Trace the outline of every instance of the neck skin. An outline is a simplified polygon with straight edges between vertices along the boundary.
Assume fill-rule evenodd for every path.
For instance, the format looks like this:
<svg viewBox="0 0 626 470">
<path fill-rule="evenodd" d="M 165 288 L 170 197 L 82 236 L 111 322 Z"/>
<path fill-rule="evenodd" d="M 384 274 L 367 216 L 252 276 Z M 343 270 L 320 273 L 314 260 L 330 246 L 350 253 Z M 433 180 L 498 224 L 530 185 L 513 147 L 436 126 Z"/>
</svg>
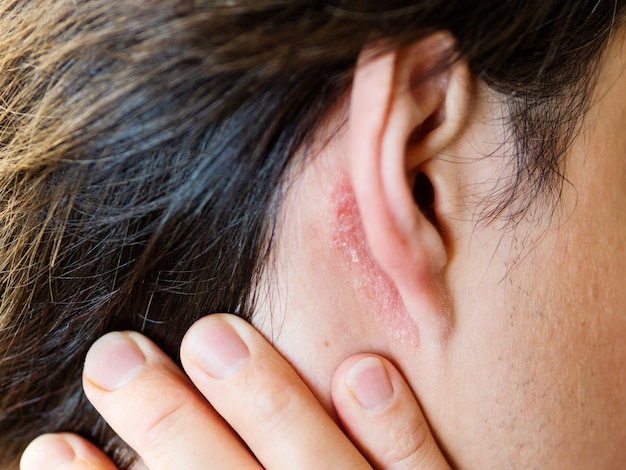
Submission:
<svg viewBox="0 0 626 470">
<path fill-rule="evenodd" d="M 619 42 L 608 54 L 591 107 L 568 157 L 568 183 L 564 187 L 556 214 L 544 214 L 545 205 L 539 205 L 513 227 L 500 222 L 477 224 L 477 215 L 487 208 L 483 202 L 510 182 L 502 136 L 508 135 L 502 123 L 506 121 L 498 96 L 482 86 L 465 129 L 452 146 L 425 168 L 436 189 L 436 213 L 446 240 L 447 259 L 442 286 L 454 322 L 438 353 L 426 353 L 419 342 L 419 325 L 415 324 L 385 273 L 370 256 L 348 177 L 346 135 L 341 129 L 321 147 L 294 178 L 284 201 L 282 222 L 276 242 L 272 275 L 264 287 L 270 294 L 252 321 L 294 366 L 331 414 L 330 383 L 335 368 L 348 356 L 361 352 L 379 353 L 393 361 L 417 394 L 426 416 L 451 463 L 458 468 L 620 468 L 626 458 L 626 378 L 623 365 L 626 361 L 626 299 L 622 283 L 626 277 L 624 201 L 626 197 L 626 140 L 620 126 L 626 113 L 626 65 Z M 339 112 L 336 122 L 344 122 Z"/>
</svg>

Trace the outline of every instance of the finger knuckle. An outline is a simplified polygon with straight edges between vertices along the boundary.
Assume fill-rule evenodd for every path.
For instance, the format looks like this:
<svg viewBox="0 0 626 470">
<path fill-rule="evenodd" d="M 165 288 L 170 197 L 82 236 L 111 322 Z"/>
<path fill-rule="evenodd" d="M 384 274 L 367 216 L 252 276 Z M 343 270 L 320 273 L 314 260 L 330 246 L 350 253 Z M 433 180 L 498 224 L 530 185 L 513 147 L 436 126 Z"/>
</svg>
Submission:
<svg viewBox="0 0 626 470">
<path fill-rule="evenodd" d="M 297 414 L 299 399 L 298 391 L 288 381 L 282 380 L 276 380 L 266 386 L 258 389 L 258 393 L 252 394 L 250 407 L 255 416 L 255 420 L 265 432 L 272 433 L 285 428 L 297 418 Z"/>
<path fill-rule="evenodd" d="M 132 434 L 132 438 L 134 442 L 140 443 L 142 449 L 157 449 L 165 443 L 169 442 L 177 435 L 181 416 L 185 414 L 184 409 L 187 405 L 184 401 L 178 400 L 171 397 L 164 398 L 155 402 L 151 412 L 147 413 L 136 421 Z"/>
<path fill-rule="evenodd" d="M 405 464 L 411 463 L 415 464 L 428 457 L 429 429 L 425 422 L 420 419 L 415 419 L 409 424 L 398 429 L 390 436 L 392 444 L 387 451 L 385 460 L 388 464 L 392 464 L 401 466 Z"/>
</svg>

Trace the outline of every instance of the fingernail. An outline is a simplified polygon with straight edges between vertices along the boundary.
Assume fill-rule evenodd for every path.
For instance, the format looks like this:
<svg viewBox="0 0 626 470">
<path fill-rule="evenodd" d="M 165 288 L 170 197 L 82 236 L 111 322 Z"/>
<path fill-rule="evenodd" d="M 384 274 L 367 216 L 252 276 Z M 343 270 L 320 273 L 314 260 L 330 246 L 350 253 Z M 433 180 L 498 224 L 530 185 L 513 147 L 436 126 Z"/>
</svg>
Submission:
<svg viewBox="0 0 626 470">
<path fill-rule="evenodd" d="M 203 369 L 206 373 L 215 378 L 220 379 L 232 376 L 244 368 L 249 358 L 249 350 L 233 328 L 225 322 L 217 321 L 210 321 L 200 324 L 191 330 L 189 337 L 189 354 L 192 360 Z"/>
<path fill-rule="evenodd" d="M 388 374 L 382 363 L 378 358 L 372 357 L 367 357 L 356 364 L 348 373 L 346 377 L 347 384 L 356 398 L 363 408 L 370 410 L 383 406 L 392 398 L 394 391 Z"/>
<path fill-rule="evenodd" d="M 54 435 L 45 435 L 39 437 L 30 443 L 22 455 L 20 462 L 20 470 L 60 470 L 69 468 L 75 459 L 75 453 L 73 449 L 65 440 L 58 436 Z"/>
<path fill-rule="evenodd" d="M 146 362 L 146 358 L 137 345 L 127 334 L 115 332 L 107 335 L 97 341 L 88 352 L 85 362 L 84 372 L 87 378 L 100 388 L 109 391 L 115 390 L 123 386 L 136 377 Z"/>
</svg>

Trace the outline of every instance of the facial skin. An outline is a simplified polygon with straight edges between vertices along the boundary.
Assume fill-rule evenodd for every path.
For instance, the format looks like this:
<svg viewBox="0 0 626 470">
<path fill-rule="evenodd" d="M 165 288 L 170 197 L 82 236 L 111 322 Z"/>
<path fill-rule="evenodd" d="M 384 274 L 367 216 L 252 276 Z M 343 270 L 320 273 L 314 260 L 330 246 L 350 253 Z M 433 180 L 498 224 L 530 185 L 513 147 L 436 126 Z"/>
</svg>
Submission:
<svg viewBox="0 0 626 470">
<path fill-rule="evenodd" d="M 581 129 L 567 156 L 566 180 L 560 201 L 538 201 L 523 219 L 508 227 L 502 220 L 480 224 L 485 197 L 508 183 L 506 161 L 502 156 L 502 108 L 496 95 L 479 84 L 466 123 L 447 147 L 421 165 L 435 187 L 436 210 L 447 257 L 442 273 L 442 315 L 450 315 L 449 331 L 437 339 L 437 349 L 423 347 L 418 317 L 409 305 L 405 311 L 393 283 L 372 257 L 353 200 L 347 129 L 344 125 L 295 178 L 285 202 L 283 224 L 276 249 L 276 270 L 269 285 L 272 301 L 260 309 L 253 321 L 295 367 L 330 411 L 330 377 L 337 366 L 346 356 L 364 351 L 380 353 L 395 362 L 417 394 L 434 431 L 452 464 L 461 468 L 619 468 L 626 459 L 626 291 L 622 285 L 626 275 L 626 211 L 626 134 L 622 131 L 626 115 L 626 60 L 620 53 L 624 39 L 616 36 L 604 59 L 599 80 Z M 334 113 L 329 127 L 347 117 L 345 109 Z M 499 149 L 494 157 L 484 157 Z"/>
</svg>

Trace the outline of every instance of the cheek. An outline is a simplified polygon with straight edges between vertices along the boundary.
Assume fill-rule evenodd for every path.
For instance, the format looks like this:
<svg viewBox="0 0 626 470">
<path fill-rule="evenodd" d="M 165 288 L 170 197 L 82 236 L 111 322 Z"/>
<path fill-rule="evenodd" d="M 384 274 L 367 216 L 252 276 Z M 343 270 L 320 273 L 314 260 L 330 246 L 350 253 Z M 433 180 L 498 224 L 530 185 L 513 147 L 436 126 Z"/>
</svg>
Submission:
<svg viewBox="0 0 626 470">
<path fill-rule="evenodd" d="M 610 458 L 616 458 L 615 442 L 625 442 L 626 374 L 624 291 L 616 280 L 625 278 L 623 248 L 613 240 L 614 230 L 596 230 L 604 225 L 599 209 L 586 211 L 580 184 L 576 211 L 565 220 L 554 224 L 535 245 L 516 246 L 520 239 L 513 234 L 504 238 L 479 228 L 474 232 L 461 259 L 449 272 L 457 327 L 451 348 L 452 375 L 443 378 L 440 387 L 451 410 L 438 409 L 437 416 L 446 412 L 456 415 L 454 426 L 442 421 L 443 440 L 458 443 L 456 455 L 461 462 L 473 457 L 478 468 L 486 455 L 495 462 L 514 451 L 516 462 L 532 463 L 543 460 L 546 468 L 610 467 Z M 485 453 L 483 442 L 507 442 Z M 601 455 L 607 465 L 592 465 L 587 459 Z M 529 229 L 521 226 L 516 234 L 528 233 Z M 433 406 L 439 406 L 442 400 L 436 399 Z M 472 449 L 481 450 L 473 456 Z"/>
</svg>

